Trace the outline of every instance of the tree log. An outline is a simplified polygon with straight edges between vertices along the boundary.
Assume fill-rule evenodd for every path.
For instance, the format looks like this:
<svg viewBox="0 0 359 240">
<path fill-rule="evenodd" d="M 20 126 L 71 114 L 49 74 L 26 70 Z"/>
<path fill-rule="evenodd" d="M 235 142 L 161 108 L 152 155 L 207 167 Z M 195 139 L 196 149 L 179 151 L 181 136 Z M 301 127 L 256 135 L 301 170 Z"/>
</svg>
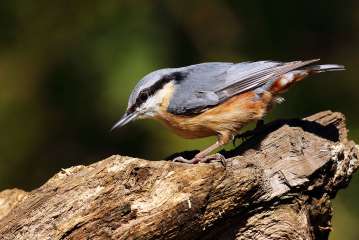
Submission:
<svg viewBox="0 0 359 240">
<path fill-rule="evenodd" d="M 279 120 L 265 125 L 252 137 L 232 151 L 222 152 L 227 159 L 222 163 L 198 164 L 193 165 L 166 161 L 152 161 L 116 155 L 88 166 L 76 166 L 63 170 L 55 175 L 42 186 L 28 193 L 18 190 L 6 190 L 0 194 L 0 239 L 207 239 L 327 239 L 331 228 L 332 209 L 330 200 L 334 198 L 338 190 L 346 186 L 359 165 L 358 156 L 358 146 L 353 142 L 348 140 L 344 116 L 340 113 L 325 111 L 301 120 Z"/>
</svg>

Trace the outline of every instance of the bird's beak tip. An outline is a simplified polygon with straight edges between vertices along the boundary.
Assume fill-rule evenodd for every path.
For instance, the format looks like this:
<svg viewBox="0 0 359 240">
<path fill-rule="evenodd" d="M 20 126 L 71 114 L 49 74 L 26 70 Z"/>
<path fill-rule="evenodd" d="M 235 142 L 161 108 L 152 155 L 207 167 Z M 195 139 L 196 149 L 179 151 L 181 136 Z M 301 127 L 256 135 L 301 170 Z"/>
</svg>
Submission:
<svg viewBox="0 0 359 240">
<path fill-rule="evenodd" d="M 133 113 L 125 113 L 121 119 L 117 122 L 116 123 L 110 130 L 110 132 L 112 132 L 116 129 L 121 127 L 134 120 L 139 115 L 135 112 Z"/>
<path fill-rule="evenodd" d="M 112 132 L 119 127 L 118 123 L 117 123 L 113 126 L 112 127 L 110 130 L 110 132 Z"/>
</svg>

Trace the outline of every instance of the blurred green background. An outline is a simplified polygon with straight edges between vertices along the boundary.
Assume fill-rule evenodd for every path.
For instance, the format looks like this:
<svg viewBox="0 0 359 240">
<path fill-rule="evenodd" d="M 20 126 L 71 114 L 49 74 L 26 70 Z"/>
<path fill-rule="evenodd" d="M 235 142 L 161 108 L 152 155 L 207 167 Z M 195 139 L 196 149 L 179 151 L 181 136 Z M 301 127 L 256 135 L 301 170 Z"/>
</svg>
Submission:
<svg viewBox="0 0 359 240">
<path fill-rule="evenodd" d="M 128 155 L 150 159 L 161 159 L 175 152 L 203 148 L 214 139 L 186 140 L 177 137 L 159 124 L 152 121 L 138 121 L 110 134 L 109 129 L 125 110 L 129 93 L 139 79 L 149 72 L 159 68 L 180 66 L 209 61 L 241 61 L 269 59 L 286 61 L 321 57 L 323 63 L 339 63 L 347 66 L 347 72 L 320 74 L 299 84 L 286 94 L 287 101 L 275 109 L 266 119 L 303 117 L 322 110 L 340 111 L 346 114 L 351 138 L 359 142 L 359 109 L 358 105 L 359 71 L 359 5 L 357 0 L 337 1 L 333 0 L 301 1 L 237 1 L 233 0 L 223 1 L 118 1 L 111 0 L 93 1 L 49 1 L 41 0 L 33 1 L 0 1 L 0 189 L 16 187 L 29 190 L 39 186 L 60 169 L 79 164 L 89 164 L 114 154 Z M 330 239 L 359 239 L 359 179 L 357 175 L 345 191 L 340 192 L 335 202 L 334 231 Z"/>
</svg>

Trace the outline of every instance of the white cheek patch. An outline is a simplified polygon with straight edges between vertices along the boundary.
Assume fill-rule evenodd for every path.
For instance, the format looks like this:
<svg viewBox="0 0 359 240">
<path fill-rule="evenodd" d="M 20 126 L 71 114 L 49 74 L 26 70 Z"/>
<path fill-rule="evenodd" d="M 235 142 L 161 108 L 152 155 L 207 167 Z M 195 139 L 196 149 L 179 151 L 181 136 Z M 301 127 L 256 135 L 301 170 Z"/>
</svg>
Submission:
<svg viewBox="0 0 359 240">
<path fill-rule="evenodd" d="M 160 90 L 156 92 L 157 93 L 150 97 L 149 97 L 145 103 L 141 106 L 141 112 L 143 112 L 144 118 L 149 117 L 153 117 L 157 115 L 160 110 L 161 104 L 163 103 L 164 99 L 170 92 L 169 90 L 171 89 L 170 83 L 168 83 Z"/>
</svg>

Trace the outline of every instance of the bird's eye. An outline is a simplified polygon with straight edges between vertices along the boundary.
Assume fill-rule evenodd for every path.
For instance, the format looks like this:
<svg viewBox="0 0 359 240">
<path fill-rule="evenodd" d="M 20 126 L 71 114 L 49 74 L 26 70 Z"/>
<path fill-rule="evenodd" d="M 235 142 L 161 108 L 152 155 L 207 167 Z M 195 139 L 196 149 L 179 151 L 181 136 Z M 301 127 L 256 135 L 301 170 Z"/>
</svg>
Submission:
<svg viewBox="0 0 359 240">
<path fill-rule="evenodd" d="M 143 102 L 147 100 L 148 96 L 149 95 L 145 92 L 141 92 L 139 95 L 139 99 Z"/>
</svg>

